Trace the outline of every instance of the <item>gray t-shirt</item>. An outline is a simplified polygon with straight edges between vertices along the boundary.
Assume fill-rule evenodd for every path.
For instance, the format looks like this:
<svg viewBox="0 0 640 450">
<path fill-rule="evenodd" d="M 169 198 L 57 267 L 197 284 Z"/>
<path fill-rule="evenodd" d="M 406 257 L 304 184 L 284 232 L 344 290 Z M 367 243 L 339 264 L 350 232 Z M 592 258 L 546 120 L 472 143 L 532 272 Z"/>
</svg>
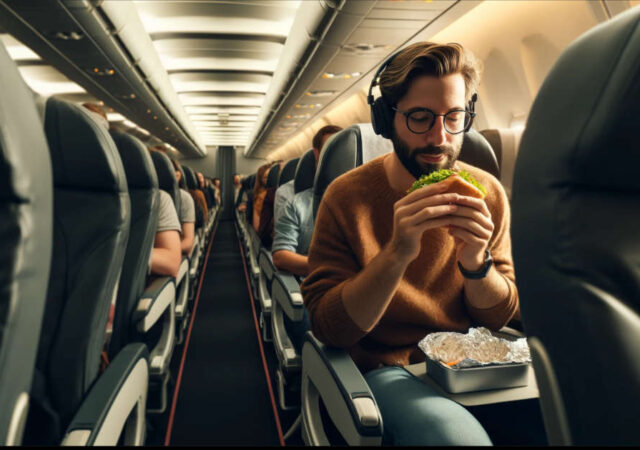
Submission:
<svg viewBox="0 0 640 450">
<path fill-rule="evenodd" d="M 158 232 L 174 230 L 181 233 L 182 229 L 172 198 L 165 190 L 159 190 L 160 194 L 159 209 L 157 231 Z"/>
<path fill-rule="evenodd" d="M 195 208 L 194 201 L 190 194 L 186 191 L 180 188 L 181 200 L 179 219 L 181 223 L 195 223 Z"/>
</svg>

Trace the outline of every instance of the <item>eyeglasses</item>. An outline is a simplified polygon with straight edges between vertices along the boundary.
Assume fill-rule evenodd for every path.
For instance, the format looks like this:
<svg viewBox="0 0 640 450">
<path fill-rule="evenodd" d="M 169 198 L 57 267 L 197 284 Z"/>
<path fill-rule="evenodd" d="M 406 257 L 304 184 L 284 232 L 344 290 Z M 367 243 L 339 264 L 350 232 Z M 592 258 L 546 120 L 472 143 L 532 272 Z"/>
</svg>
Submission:
<svg viewBox="0 0 640 450">
<path fill-rule="evenodd" d="M 392 106 L 393 110 L 405 116 L 407 128 L 412 132 L 416 134 L 422 134 L 426 133 L 432 129 L 435 123 L 436 117 L 443 117 L 444 129 L 451 134 L 458 134 L 464 131 L 475 115 L 474 112 L 463 110 L 456 110 L 450 111 L 445 114 L 436 114 L 428 108 L 420 108 L 407 111 L 402 111 Z"/>
</svg>

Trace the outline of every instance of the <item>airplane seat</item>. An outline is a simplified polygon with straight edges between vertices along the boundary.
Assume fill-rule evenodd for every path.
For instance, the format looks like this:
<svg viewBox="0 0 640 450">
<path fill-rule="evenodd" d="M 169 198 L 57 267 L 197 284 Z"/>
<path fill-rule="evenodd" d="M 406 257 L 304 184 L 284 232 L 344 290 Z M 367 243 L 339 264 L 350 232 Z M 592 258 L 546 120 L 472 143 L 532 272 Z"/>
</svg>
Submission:
<svg viewBox="0 0 640 450">
<path fill-rule="evenodd" d="M 278 187 L 290 181 L 294 178 L 297 165 L 299 158 L 295 158 L 288 161 L 284 166 L 280 172 L 277 185 Z"/>
<path fill-rule="evenodd" d="M 308 319 L 305 313 L 298 277 L 285 271 L 274 268 L 271 287 L 272 307 L 272 332 L 274 347 L 278 361 L 278 368 L 276 372 L 277 387 L 280 406 L 283 410 L 290 410 L 298 407 L 300 398 L 300 379 L 301 359 L 300 352 L 302 344 L 301 339 L 297 339 L 301 329 L 308 330 L 306 323 Z M 297 193 L 312 187 L 315 170 L 315 160 L 313 149 L 306 152 L 299 158 L 294 176 L 294 192 Z"/>
<path fill-rule="evenodd" d="M 200 266 L 202 251 L 204 244 L 204 239 L 203 226 L 196 228 L 194 227 L 194 244 L 189 255 L 190 262 L 189 267 L 189 273 L 190 277 L 194 282 L 197 277 L 199 266 Z M 199 189 L 196 175 L 190 167 L 183 165 L 182 167 L 185 174 L 185 182 L 188 190 L 195 190 Z M 194 207 L 197 207 L 194 198 Z"/>
<path fill-rule="evenodd" d="M 531 110 L 516 164 L 513 189 L 512 226 L 513 253 L 523 321 L 531 350 L 545 426 L 551 445 L 631 445 L 640 442 L 640 366 L 638 362 L 638 343 L 640 339 L 640 240 L 636 229 L 640 219 L 640 179 L 637 174 L 640 158 L 637 141 L 637 122 L 640 110 L 640 8 L 633 8 L 593 28 L 571 43 L 561 55 L 544 81 Z"/>
<path fill-rule="evenodd" d="M 503 129 L 490 129 L 479 131 L 490 144 L 495 152 L 499 167 L 500 175 L 499 179 L 505 190 L 509 199 L 511 199 L 514 169 L 521 137 L 523 132 L 523 128 L 507 128 Z"/>
<path fill-rule="evenodd" d="M 99 373 L 101 357 L 110 306 L 116 295 L 129 233 L 130 205 L 126 178 L 120 157 L 107 130 L 95 122 L 90 112 L 79 106 L 50 97 L 45 104 L 44 125 L 52 161 L 54 188 L 53 250 L 45 311 L 32 389 L 32 401 L 25 431 L 25 444 L 47 444 L 112 445 L 117 444 L 124 429 L 124 443 L 141 445 L 144 441 L 145 425 L 145 409 L 148 381 L 148 353 L 144 344 L 129 344 L 112 360 L 103 374 Z"/>
<path fill-rule="evenodd" d="M 0 299 L 0 393 L 0 446 L 20 445 L 29 406 L 29 397 L 45 304 L 52 249 L 53 219 L 53 181 L 48 147 L 33 97 L 3 45 L 0 43 L 0 85 L 4 87 L 0 102 L 0 208 Z"/>
<path fill-rule="evenodd" d="M 471 128 L 468 132 L 464 133 L 463 142 L 460 154 L 458 159 L 483 170 L 491 174 L 499 180 L 500 178 L 500 168 L 494 151 L 491 145 L 482 134 Z"/>
</svg>

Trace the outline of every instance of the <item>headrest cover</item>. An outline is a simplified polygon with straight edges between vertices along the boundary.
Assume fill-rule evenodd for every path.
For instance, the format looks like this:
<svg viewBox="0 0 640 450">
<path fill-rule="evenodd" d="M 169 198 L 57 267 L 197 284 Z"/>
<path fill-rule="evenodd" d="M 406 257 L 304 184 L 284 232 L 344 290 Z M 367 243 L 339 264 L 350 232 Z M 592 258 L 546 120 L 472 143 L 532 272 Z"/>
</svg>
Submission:
<svg viewBox="0 0 640 450">
<path fill-rule="evenodd" d="M 380 156 L 393 151 L 393 145 L 391 140 L 376 134 L 373 129 L 371 123 L 360 123 L 352 126 L 360 129 L 360 141 L 358 150 L 361 156 L 357 157 L 358 166 L 366 163 Z"/>
<path fill-rule="evenodd" d="M 182 166 L 185 178 L 185 180 L 188 189 L 193 190 L 199 188 L 199 184 L 195 173 L 190 167 L 186 166 Z"/>
<path fill-rule="evenodd" d="M 111 130 L 110 134 L 119 152 L 125 171 L 129 190 L 138 189 L 158 189 L 158 180 L 153 162 L 149 153 L 143 143 L 138 139 L 131 135 L 113 130 Z"/>
<path fill-rule="evenodd" d="M 613 19 L 598 25 L 573 42 L 559 58 L 542 85 L 530 112 L 521 143 L 521 148 L 537 149 L 517 158 L 515 180 L 533 166 L 542 179 L 538 181 L 547 186 L 559 186 L 576 185 L 601 189 L 640 190 L 640 178 L 637 173 L 640 162 L 637 139 L 638 119 L 640 115 L 640 68 L 639 59 L 640 47 L 639 8 L 633 8 Z"/>
<path fill-rule="evenodd" d="M 159 186 L 159 188 L 166 191 L 171 195 L 178 190 L 177 181 L 175 175 L 174 168 L 168 156 L 158 151 L 151 151 L 151 157 L 155 168 Z"/>
<path fill-rule="evenodd" d="M 269 188 L 277 187 L 278 185 L 278 181 L 280 170 L 280 164 L 274 164 L 269 171 L 266 187 Z"/>
<path fill-rule="evenodd" d="M 294 192 L 298 193 L 311 188 L 313 184 L 315 172 L 315 159 L 313 149 L 309 149 L 301 158 L 300 156 L 296 169 L 294 179 Z"/>
<path fill-rule="evenodd" d="M 297 165 L 300 158 L 294 158 L 296 159 L 289 160 L 284 166 L 280 172 L 278 183 L 278 187 L 290 181 L 294 178 Z"/>
<path fill-rule="evenodd" d="M 126 177 L 119 154 L 114 143 L 106 129 L 98 124 L 91 116 L 89 111 L 77 105 L 51 97 L 46 101 L 45 128 L 51 156 L 55 188 L 89 189 L 108 192 L 127 192 L 127 186 Z"/>
<path fill-rule="evenodd" d="M 242 186 L 245 190 L 249 190 L 253 189 L 253 184 L 255 177 L 255 175 L 251 175 L 244 178 L 243 177 L 242 183 L 241 181 Z"/>
<path fill-rule="evenodd" d="M 461 151 L 458 159 L 464 162 L 490 173 L 500 180 L 500 172 L 496 156 L 489 142 L 477 131 L 470 129 L 464 136 Z"/>
</svg>

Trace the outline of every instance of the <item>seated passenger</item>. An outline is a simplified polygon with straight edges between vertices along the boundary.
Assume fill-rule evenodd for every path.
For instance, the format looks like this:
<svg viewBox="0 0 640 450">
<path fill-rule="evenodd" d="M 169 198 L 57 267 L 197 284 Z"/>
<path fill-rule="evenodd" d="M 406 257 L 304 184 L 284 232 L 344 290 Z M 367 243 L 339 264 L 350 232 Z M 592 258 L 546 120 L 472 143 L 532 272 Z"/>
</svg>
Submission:
<svg viewBox="0 0 640 450">
<path fill-rule="evenodd" d="M 215 193 L 215 198 L 218 205 L 222 206 L 221 195 L 221 182 L 220 178 L 213 178 L 212 183 Z"/>
<path fill-rule="evenodd" d="M 275 219 L 274 239 L 272 249 L 273 263 L 279 269 L 284 270 L 296 275 L 305 277 L 308 273 L 308 260 L 307 255 L 313 232 L 313 189 L 310 188 L 294 195 L 293 190 L 294 179 L 279 187 L 276 193 L 274 212 Z M 329 125 L 320 129 L 313 138 L 313 151 L 317 168 L 321 150 L 328 139 L 334 134 L 338 132 L 343 128 L 333 125 Z"/>
<path fill-rule="evenodd" d="M 425 361 L 425 356 L 416 344 L 428 333 L 439 331 L 466 331 L 473 325 L 498 330 L 512 318 L 518 307 L 518 296 L 514 280 L 509 229 L 510 214 L 507 197 L 499 181 L 484 171 L 457 161 L 466 128 L 472 119 L 467 108 L 478 84 L 479 76 L 473 56 L 457 44 L 440 45 L 421 41 L 404 49 L 391 60 L 379 78 L 381 93 L 387 108 L 391 138 L 395 150 L 345 174 L 331 183 L 324 195 L 317 214 L 309 256 L 310 273 L 300 287 L 309 313 L 313 332 L 322 342 L 348 350 L 373 392 L 384 422 L 383 445 L 481 445 L 492 443 L 483 427 L 464 407 L 444 397 L 405 370 L 402 366 Z M 469 171 L 489 191 L 483 200 L 442 191 L 438 183 L 417 190 L 407 195 L 406 191 L 419 176 L 443 168 L 459 168 Z"/>
<path fill-rule="evenodd" d="M 186 184 L 184 179 L 182 179 L 182 172 L 179 164 L 176 160 L 171 160 L 175 170 L 175 175 L 178 182 L 180 194 L 180 204 L 179 219 L 181 226 L 181 248 L 182 254 L 187 255 L 191 252 L 194 244 L 195 223 L 196 221 L 194 202 L 190 194 L 186 190 Z"/>
<path fill-rule="evenodd" d="M 198 182 L 198 187 L 195 189 L 189 190 L 189 192 L 192 196 L 197 206 L 202 212 L 202 219 L 196 221 L 196 228 L 200 228 L 207 222 L 208 218 L 208 208 L 206 200 L 200 184 L 200 178 L 204 176 L 200 172 L 195 172 Z"/>
<path fill-rule="evenodd" d="M 150 274 L 152 275 L 177 277 L 181 261 L 181 242 L 180 235 L 182 228 L 171 196 L 163 190 L 159 190 L 160 196 L 158 222 L 150 263 Z"/>
<path fill-rule="evenodd" d="M 242 180 L 239 174 L 234 174 L 233 178 L 234 192 L 234 207 L 241 212 L 246 210 L 247 195 L 243 188 Z"/>
<path fill-rule="evenodd" d="M 274 223 L 274 202 L 277 186 L 272 187 L 266 187 L 266 193 L 262 205 L 257 233 L 264 247 L 270 250 L 273 239 Z M 280 171 L 284 165 L 284 161 L 278 161 L 274 163 L 279 165 Z"/>
<path fill-rule="evenodd" d="M 268 163 L 259 167 L 256 175 L 255 184 L 253 190 L 253 204 L 252 225 L 255 231 L 258 232 L 260 221 L 260 215 L 262 210 L 262 206 L 267 193 L 266 185 L 269 171 L 273 163 Z"/>
</svg>

